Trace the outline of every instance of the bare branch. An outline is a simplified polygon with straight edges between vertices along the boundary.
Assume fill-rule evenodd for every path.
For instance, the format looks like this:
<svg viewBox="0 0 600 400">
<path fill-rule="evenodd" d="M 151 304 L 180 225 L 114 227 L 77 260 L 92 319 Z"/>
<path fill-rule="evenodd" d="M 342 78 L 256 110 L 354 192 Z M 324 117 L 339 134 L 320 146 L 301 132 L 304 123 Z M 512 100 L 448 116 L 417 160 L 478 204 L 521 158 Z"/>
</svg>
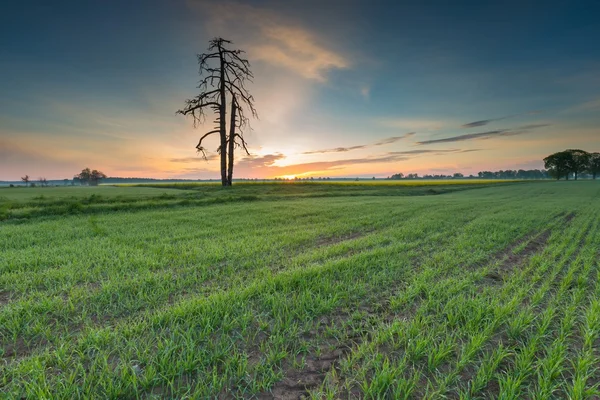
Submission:
<svg viewBox="0 0 600 400">
<path fill-rule="evenodd" d="M 202 145 L 203 140 L 210 135 L 215 133 L 219 133 L 220 131 L 219 129 L 215 129 L 204 134 L 200 139 L 197 145 L 196 146 L 197 152 L 201 153 L 204 159 L 207 160 L 205 149 Z"/>
<path fill-rule="evenodd" d="M 249 151 L 247 147 L 247 143 L 241 134 L 236 134 L 234 139 L 234 143 L 239 147 L 243 148 L 246 153 L 249 157 L 250 154 Z M 240 140 L 240 142 L 235 141 L 235 138 L 239 138 Z"/>
</svg>

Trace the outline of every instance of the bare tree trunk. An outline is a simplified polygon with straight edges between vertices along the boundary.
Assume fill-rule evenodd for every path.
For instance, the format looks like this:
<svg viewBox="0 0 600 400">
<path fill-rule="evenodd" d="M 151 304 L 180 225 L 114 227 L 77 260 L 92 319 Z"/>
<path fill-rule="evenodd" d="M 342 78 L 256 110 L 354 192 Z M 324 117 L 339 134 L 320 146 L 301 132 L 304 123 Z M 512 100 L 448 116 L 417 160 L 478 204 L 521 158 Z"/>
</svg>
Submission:
<svg viewBox="0 0 600 400">
<path fill-rule="evenodd" d="M 236 113 L 237 107 L 236 100 L 235 96 L 232 97 L 231 106 L 230 129 L 228 147 L 228 173 L 227 180 L 228 186 L 232 186 L 232 181 L 234 162 L 234 150 L 236 130 Z"/>
<path fill-rule="evenodd" d="M 219 123 L 221 150 L 221 172 L 222 186 L 227 186 L 227 149 L 226 114 L 226 108 L 227 104 L 226 100 L 225 71 L 225 62 L 222 48 L 219 48 L 220 66 L 220 105 L 219 110 L 220 118 Z"/>
</svg>

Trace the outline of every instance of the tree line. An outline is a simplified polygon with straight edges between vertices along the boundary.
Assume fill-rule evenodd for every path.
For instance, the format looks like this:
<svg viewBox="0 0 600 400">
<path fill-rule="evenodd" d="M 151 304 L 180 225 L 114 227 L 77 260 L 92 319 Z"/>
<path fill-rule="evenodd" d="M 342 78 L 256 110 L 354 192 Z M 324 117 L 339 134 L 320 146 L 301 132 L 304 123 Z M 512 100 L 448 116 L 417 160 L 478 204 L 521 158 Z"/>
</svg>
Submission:
<svg viewBox="0 0 600 400">
<path fill-rule="evenodd" d="M 73 184 L 78 183 L 81 185 L 96 186 L 99 184 L 102 179 L 106 179 L 107 177 L 104 173 L 95 169 L 85 168 L 78 174 L 74 175 L 73 180 Z M 21 181 L 24 182 L 26 187 L 35 187 L 36 185 L 29 175 L 24 175 L 26 176 L 21 177 Z M 48 180 L 44 177 L 40 177 L 38 180 L 38 184 L 43 187 L 49 186 Z M 69 181 L 68 179 L 64 179 L 65 186 Z"/>
<path fill-rule="evenodd" d="M 578 149 L 570 149 L 552 154 L 547 157 L 543 160 L 550 176 L 558 180 L 564 177 L 567 181 L 571 175 L 576 181 L 581 173 L 589 173 L 594 180 L 600 171 L 600 153 L 597 152 L 591 153 Z"/>
<path fill-rule="evenodd" d="M 29 175 L 25 175 L 24 177 L 21 177 L 21 181 L 24 182 L 26 187 L 28 186 L 35 187 L 35 182 L 31 179 Z M 41 176 L 38 180 L 39 185 L 43 187 L 48 186 L 48 182 L 46 178 Z"/>
<path fill-rule="evenodd" d="M 420 177 L 417 173 L 406 174 L 400 173 L 392 175 L 388 179 L 396 180 L 405 179 L 546 179 L 550 177 L 547 171 L 535 169 L 527 170 L 520 169 L 518 170 L 481 171 L 474 175 L 473 174 L 466 176 L 461 173 L 456 173 L 448 175 L 442 174 L 426 174 Z"/>
</svg>

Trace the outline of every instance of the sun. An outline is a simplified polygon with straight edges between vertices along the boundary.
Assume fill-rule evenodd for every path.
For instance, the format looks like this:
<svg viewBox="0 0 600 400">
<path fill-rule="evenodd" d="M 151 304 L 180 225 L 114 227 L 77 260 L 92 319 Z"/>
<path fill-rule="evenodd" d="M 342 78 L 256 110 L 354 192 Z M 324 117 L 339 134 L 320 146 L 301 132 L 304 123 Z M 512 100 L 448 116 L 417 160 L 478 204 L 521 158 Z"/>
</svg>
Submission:
<svg viewBox="0 0 600 400">
<path fill-rule="evenodd" d="M 288 180 L 292 180 L 296 178 L 296 175 L 282 175 L 280 176 L 279 177 L 279 178 Z"/>
</svg>

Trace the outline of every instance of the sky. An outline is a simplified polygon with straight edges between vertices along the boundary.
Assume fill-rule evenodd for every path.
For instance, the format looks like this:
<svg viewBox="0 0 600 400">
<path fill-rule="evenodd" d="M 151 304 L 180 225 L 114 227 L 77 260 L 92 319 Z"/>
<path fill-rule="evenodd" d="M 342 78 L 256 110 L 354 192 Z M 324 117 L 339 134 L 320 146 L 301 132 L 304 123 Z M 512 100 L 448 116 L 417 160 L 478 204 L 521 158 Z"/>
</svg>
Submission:
<svg viewBox="0 0 600 400">
<path fill-rule="evenodd" d="M 217 138 L 207 141 L 207 161 L 195 152 L 199 137 L 213 125 L 194 127 L 191 119 L 174 113 L 199 92 L 196 55 L 206 51 L 209 39 L 219 36 L 233 41 L 232 47 L 245 50 L 256 78 L 248 87 L 254 95 L 259 118 L 251 121 L 252 129 L 245 132 L 251 155 L 236 154 L 235 178 L 312 177 L 386 177 L 396 173 L 441 174 L 470 173 L 486 170 L 543 168 L 543 157 L 571 147 L 600 152 L 600 1 L 439 1 L 275 0 L 233 1 L 227 0 L 31 1 L 6 1 L 0 19 L 0 180 L 17 180 L 25 174 L 53 179 L 69 178 L 86 167 L 101 170 L 109 176 L 200 179 L 218 178 Z"/>
</svg>

